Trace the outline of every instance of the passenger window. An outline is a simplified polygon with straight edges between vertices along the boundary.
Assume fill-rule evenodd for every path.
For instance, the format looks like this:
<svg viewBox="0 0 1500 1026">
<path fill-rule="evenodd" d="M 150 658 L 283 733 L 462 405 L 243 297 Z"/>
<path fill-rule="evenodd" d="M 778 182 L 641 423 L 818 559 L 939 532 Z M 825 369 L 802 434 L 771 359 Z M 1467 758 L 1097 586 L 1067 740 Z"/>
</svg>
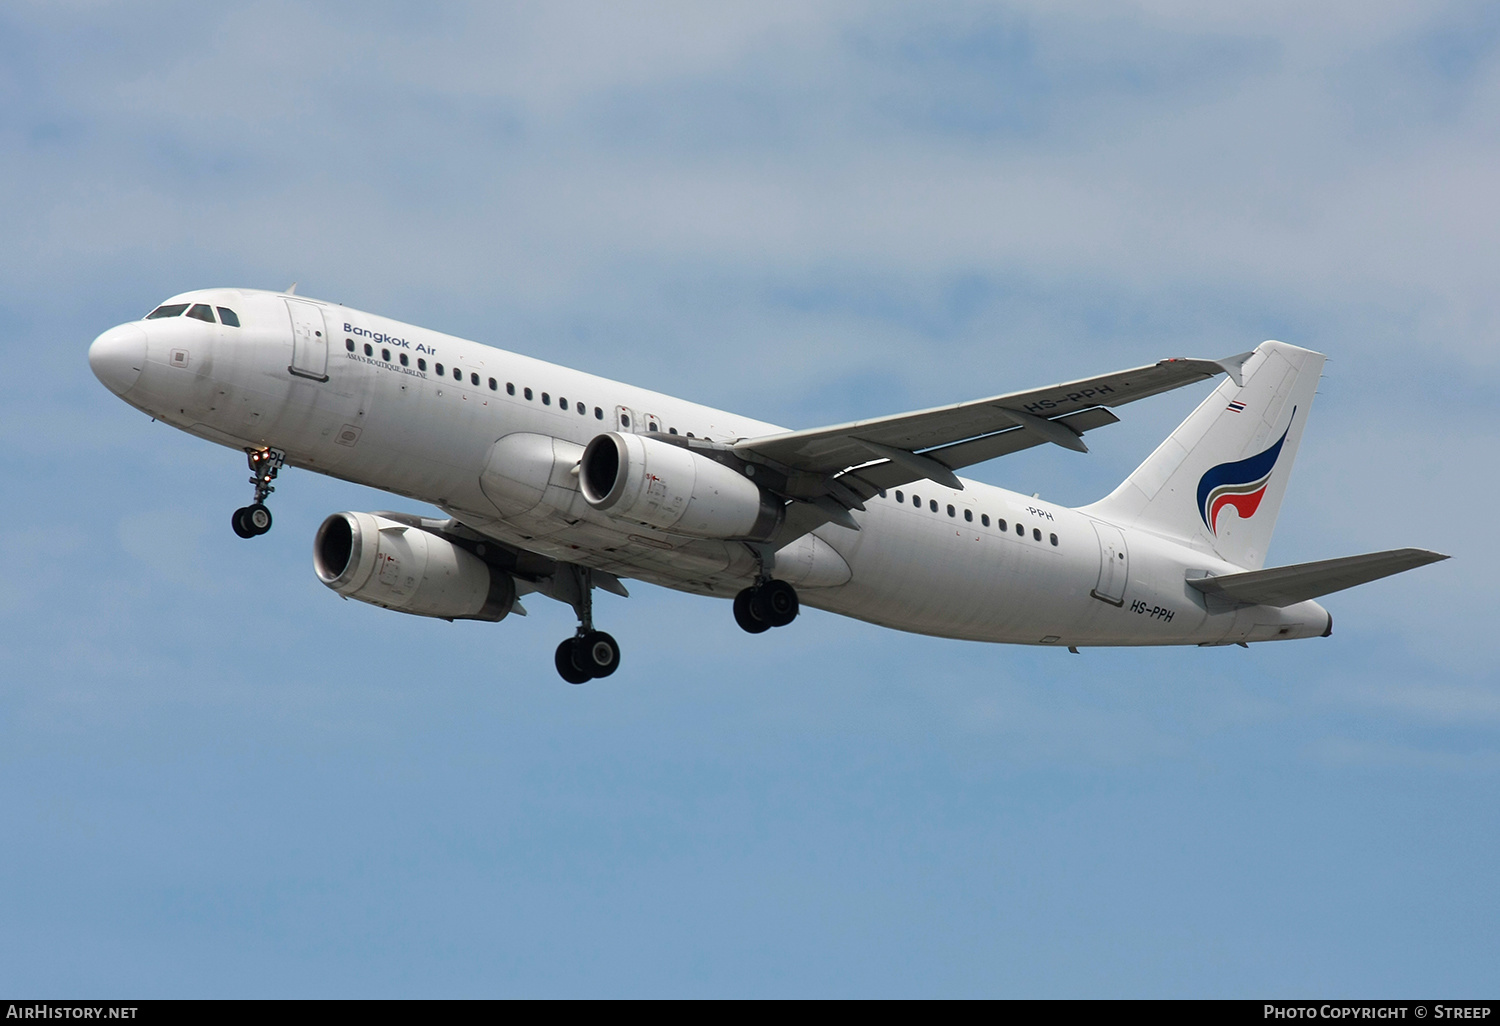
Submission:
<svg viewBox="0 0 1500 1026">
<path fill-rule="evenodd" d="M 576 406 L 577 411 L 580 416 L 587 416 L 587 409 L 586 404 L 581 403 L 577 403 Z"/>
<path fill-rule="evenodd" d="M 675 427 L 669 427 L 669 433 L 673 435 L 677 435 L 679 433 Z"/>
<path fill-rule="evenodd" d="M 363 347 L 364 355 L 368 357 L 373 357 L 373 348 L 371 344 L 367 343 Z"/>
<path fill-rule="evenodd" d="M 628 415 L 622 414 L 620 418 L 622 426 L 626 428 L 630 427 L 630 419 Z"/>
<path fill-rule="evenodd" d="M 973 514 L 971 509 L 965 509 L 964 514 L 964 519 L 968 522 L 973 522 Z"/>
<path fill-rule="evenodd" d="M 879 493 L 878 493 L 881 498 L 887 498 L 887 493 L 886 489 L 879 489 Z M 691 433 L 689 433 L 689 437 L 692 437 Z"/>
<path fill-rule="evenodd" d="M 409 355 L 403 352 L 404 353 L 399 354 L 399 358 L 400 364 L 404 367 L 409 366 Z"/>
<path fill-rule="evenodd" d="M 988 514 L 981 514 L 981 522 L 982 526 L 986 527 L 990 527 L 990 518 Z"/>
<path fill-rule="evenodd" d="M 551 405 L 551 398 L 549 393 L 543 392 L 541 395 L 542 403 L 545 405 Z"/>
<path fill-rule="evenodd" d="M 147 315 L 146 319 L 156 319 L 177 317 L 183 314 L 187 309 L 189 304 L 174 304 L 172 305 L 163 305 Z"/>
<path fill-rule="evenodd" d="M 654 422 L 649 422 L 648 429 L 651 432 L 659 432 L 659 426 Z"/>
<path fill-rule="evenodd" d="M 1055 547 L 1059 544 L 1058 536 L 1054 533 L 1049 536 L 1050 540 L 1050 544 Z"/>
<path fill-rule="evenodd" d="M 427 368 L 426 362 L 424 358 L 419 358 L 417 362 L 418 364 L 418 369 L 425 372 Z"/>
<path fill-rule="evenodd" d="M 463 377 L 461 369 L 455 366 L 453 369 L 453 377 L 455 381 L 461 382 Z"/>
<path fill-rule="evenodd" d="M 346 348 L 348 352 L 353 353 L 355 350 L 355 344 L 352 338 L 346 338 Z"/>
<path fill-rule="evenodd" d="M 1016 532 L 1018 536 L 1024 537 L 1025 533 L 1025 530 L 1023 525 L 1018 522 L 1015 526 Z"/>
<path fill-rule="evenodd" d="M 492 377 L 488 379 L 488 386 L 491 391 L 498 391 L 498 383 L 496 379 Z"/>
<path fill-rule="evenodd" d="M 914 493 L 912 497 L 913 505 L 920 508 L 922 504 L 920 497 Z"/>
<path fill-rule="evenodd" d="M 567 411 L 569 408 L 568 400 L 564 397 L 559 397 L 558 403 L 560 410 Z"/>
<path fill-rule="evenodd" d="M 947 515 L 951 518 L 956 516 L 956 512 L 955 508 L 952 504 L 948 504 L 946 508 Z"/>
<path fill-rule="evenodd" d="M 186 316 L 210 323 L 215 323 L 215 319 L 211 309 L 207 304 L 194 304 L 188 312 Z"/>
<path fill-rule="evenodd" d="M 439 363 L 435 363 L 435 373 L 439 376 L 443 376 L 445 372 L 444 364 Z M 366 348 L 369 349 L 368 345 Z"/>
<path fill-rule="evenodd" d="M 227 326 L 237 327 L 241 326 L 238 318 L 236 314 L 232 309 L 221 307 L 216 307 L 221 323 Z"/>
<path fill-rule="evenodd" d="M 929 500 L 929 504 L 930 512 L 936 513 L 938 510 L 938 505 L 937 500 L 933 499 Z"/>
<path fill-rule="evenodd" d="M 595 407 L 595 416 L 597 420 L 603 420 L 603 413 L 602 408 Z M 628 427 L 628 420 L 627 422 L 626 422 Z"/>
<path fill-rule="evenodd" d="M 524 397 L 527 401 L 531 401 L 533 398 L 533 392 L 531 388 L 528 387 L 523 390 Z"/>
<path fill-rule="evenodd" d="M 471 379 L 471 385 L 477 387 L 480 383 L 480 379 L 478 373 L 471 373 L 470 377 Z"/>
<path fill-rule="evenodd" d="M 508 395 L 514 396 L 517 392 L 513 383 L 508 382 L 506 385 L 506 391 Z"/>
<path fill-rule="evenodd" d="M 1041 531 L 1037 528 L 1033 528 L 1033 537 L 1035 541 L 1041 541 Z"/>
<path fill-rule="evenodd" d="M 382 359 L 388 363 L 391 358 L 390 349 L 382 349 Z"/>
<path fill-rule="evenodd" d="M 895 498 L 898 503 L 905 503 L 905 497 L 902 490 L 895 490 Z"/>
<path fill-rule="evenodd" d="M 1006 520 L 1002 518 L 997 521 L 997 527 L 999 531 L 1004 532 L 1008 531 L 1008 525 Z"/>
</svg>

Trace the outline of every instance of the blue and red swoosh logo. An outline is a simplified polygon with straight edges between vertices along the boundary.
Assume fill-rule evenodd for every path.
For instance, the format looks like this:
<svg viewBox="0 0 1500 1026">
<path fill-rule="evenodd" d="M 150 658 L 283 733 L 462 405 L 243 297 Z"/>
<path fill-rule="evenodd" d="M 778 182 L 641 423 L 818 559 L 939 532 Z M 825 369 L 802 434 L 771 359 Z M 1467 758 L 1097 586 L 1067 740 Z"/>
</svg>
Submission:
<svg viewBox="0 0 1500 1026">
<path fill-rule="evenodd" d="M 1254 515 L 1260 505 L 1290 429 L 1291 420 L 1279 440 L 1261 453 L 1242 460 L 1218 465 L 1206 472 L 1200 480 L 1197 491 L 1198 508 L 1204 523 L 1216 537 L 1218 515 L 1227 506 L 1233 506 L 1242 520 Z"/>
</svg>

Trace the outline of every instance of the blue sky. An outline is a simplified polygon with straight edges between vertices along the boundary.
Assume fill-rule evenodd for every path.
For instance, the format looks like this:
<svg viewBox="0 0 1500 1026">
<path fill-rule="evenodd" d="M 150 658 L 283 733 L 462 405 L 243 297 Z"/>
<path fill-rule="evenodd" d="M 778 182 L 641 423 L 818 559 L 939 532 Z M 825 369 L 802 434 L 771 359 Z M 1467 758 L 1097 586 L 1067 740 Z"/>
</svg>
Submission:
<svg viewBox="0 0 1500 1026">
<path fill-rule="evenodd" d="M 48 996 L 968 995 L 1493 995 L 1499 981 L 1496 786 L 1500 776 L 1500 640 L 1494 610 L 1500 228 L 1500 16 L 1484 4 L 938 4 L 219 4 L 12 3 L 0 15 L 0 429 L 3 463 L 0 599 L 0 991 Z M 598 616 L 625 646 L 621 672 L 583 689 L 560 684 L 549 664 L 571 614 L 548 602 L 499 625 L 430 622 L 335 599 L 309 567 L 315 525 L 332 510 L 402 507 L 402 500 L 296 471 L 279 481 L 274 532 L 247 544 L 227 524 L 248 489 L 240 456 L 154 424 L 106 393 L 85 363 L 91 338 L 177 291 L 219 285 L 284 288 L 301 291 L 801 428 L 951 401 L 1182 355 L 1225 356 L 1275 336 L 1331 356 L 1270 556 L 1277 563 L 1417 544 L 1455 559 L 1332 598 L 1332 639 L 1215 651 L 1040 651 L 913 638 L 811 611 L 773 638 L 739 633 L 726 606 L 637 585 L 628 601 L 602 596 Z M 1194 406 L 1198 391 L 1133 405 L 1086 455 L 1034 450 L 979 468 L 981 478 L 1074 505 L 1106 493 Z"/>
</svg>

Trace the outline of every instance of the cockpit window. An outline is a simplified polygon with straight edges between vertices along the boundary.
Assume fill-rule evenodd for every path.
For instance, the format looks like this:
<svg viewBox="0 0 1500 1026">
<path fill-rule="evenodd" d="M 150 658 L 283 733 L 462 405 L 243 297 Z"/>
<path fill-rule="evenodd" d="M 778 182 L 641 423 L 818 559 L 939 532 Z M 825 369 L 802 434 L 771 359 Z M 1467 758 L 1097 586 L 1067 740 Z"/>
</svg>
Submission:
<svg viewBox="0 0 1500 1026">
<path fill-rule="evenodd" d="M 216 307 L 220 321 L 227 326 L 240 327 L 240 322 L 235 312 L 228 308 Z"/>
<path fill-rule="evenodd" d="M 186 316 L 211 323 L 216 322 L 211 308 L 208 304 L 196 304 L 191 307 Z"/>
<path fill-rule="evenodd" d="M 177 317 L 183 314 L 187 309 L 189 304 L 174 304 L 164 305 L 159 307 L 148 315 L 146 319 L 153 319 Z"/>
</svg>

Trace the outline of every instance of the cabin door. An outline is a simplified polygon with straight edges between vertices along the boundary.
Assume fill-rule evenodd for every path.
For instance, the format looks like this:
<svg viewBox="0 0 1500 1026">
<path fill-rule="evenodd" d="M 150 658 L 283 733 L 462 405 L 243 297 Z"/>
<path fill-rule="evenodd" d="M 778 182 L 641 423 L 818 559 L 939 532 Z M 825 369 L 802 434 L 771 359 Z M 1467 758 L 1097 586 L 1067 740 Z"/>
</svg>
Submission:
<svg viewBox="0 0 1500 1026">
<path fill-rule="evenodd" d="M 1123 596 L 1128 574 L 1128 554 L 1123 533 L 1116 527 L 1093 520 L 1093 525 L 1098 540 L 1100 556 L 1099 576 L 1095 587 L 1091 592 L 1093 597 L 1117 606 L 1123 605 Z"/>
<path fill-rule="evenodd" d="M 294 375 L 320 381 L 327 381 L 328 343 L 322 309 L 314 304 L 287 299 L 293 333 L 293 356 L 288 371 Z"/>
</svg>

